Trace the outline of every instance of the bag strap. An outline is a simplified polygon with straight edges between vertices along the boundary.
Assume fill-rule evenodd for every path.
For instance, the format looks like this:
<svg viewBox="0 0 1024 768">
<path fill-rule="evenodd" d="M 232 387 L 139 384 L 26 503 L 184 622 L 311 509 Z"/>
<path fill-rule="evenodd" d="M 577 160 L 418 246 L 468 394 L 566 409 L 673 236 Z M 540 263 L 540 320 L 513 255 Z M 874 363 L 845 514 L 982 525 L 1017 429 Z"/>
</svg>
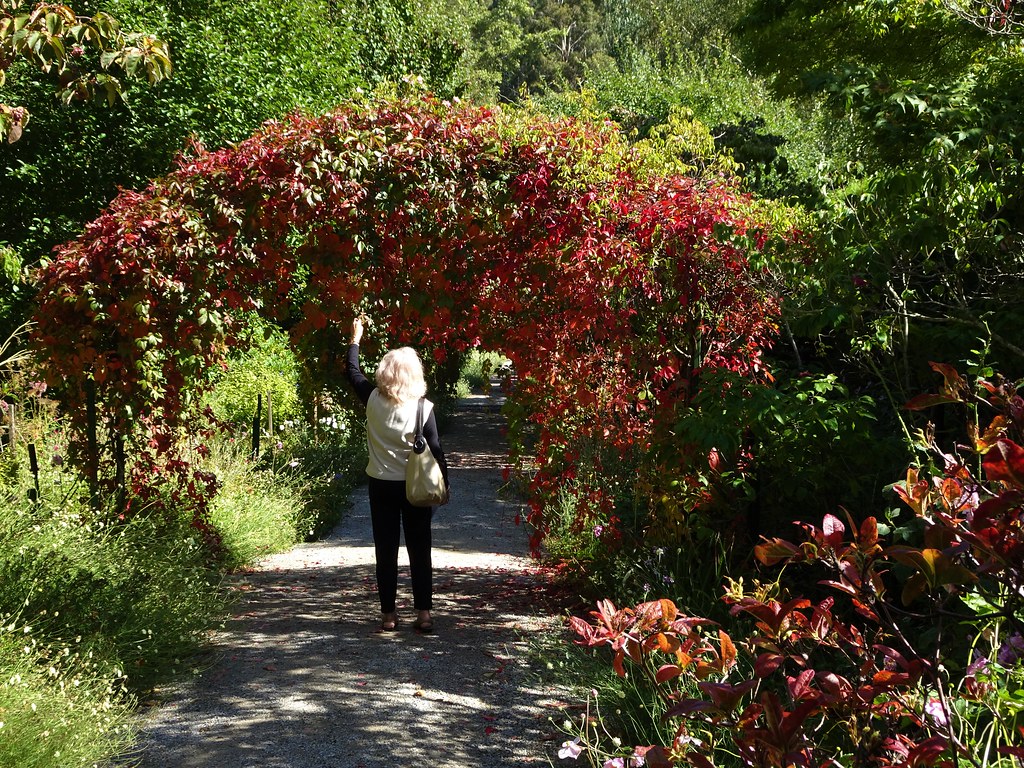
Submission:
<svg viewBox="0 0 1024 768">
<path fill-rule="evenodd" d="M 421 397 L 418 402 L 417 407 L 416 423 L 413 444 L 413 451 L 418 454 L 422 453 L 426 446 L 425 440 L 423 436 L 423 415 L 425 398 Z"/>
</svg>

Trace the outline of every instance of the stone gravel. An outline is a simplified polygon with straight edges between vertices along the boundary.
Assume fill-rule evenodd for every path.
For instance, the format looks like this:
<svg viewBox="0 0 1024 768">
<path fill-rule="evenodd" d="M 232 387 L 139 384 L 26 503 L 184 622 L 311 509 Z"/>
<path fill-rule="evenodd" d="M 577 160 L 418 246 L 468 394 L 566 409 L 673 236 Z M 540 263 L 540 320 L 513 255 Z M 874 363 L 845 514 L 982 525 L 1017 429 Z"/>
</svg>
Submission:
<svg viewBox="0 0 1024 768">
<path fill-rule="evenodd" d="M 538 603 L 546 582 L 529 557 L 525 529 L 514 522 L 522 504 L 501 494 L 504 453 L 497 398 L 478 396 L 463 401 L 442 439 L 450 462 L 453 497 L 434 518 L 435 632 L 426 636 L 415 632 L 404 547 L 400 561 L 399 614 L 402 623 L 396 633 L 380 633 L 373 572 L 373 552 L 365 485 L 354 491 L 351 510 L 327 538 L 269 558 L 233 581 L 240 598 L 225 630 L 215 635 L 204 672 L 186 683 L 158 692 L 139 719 L 139 749 L 123 763 L 151 768 L 365 768 L 417 766 L 496 768 L 552 764 L 562 738 L 548 721 L 559 717 L 559 692 L 539 683 L 531 672 L 527 638 L 532 632 L 557 631 L 562 621 Z"/>
</svg>

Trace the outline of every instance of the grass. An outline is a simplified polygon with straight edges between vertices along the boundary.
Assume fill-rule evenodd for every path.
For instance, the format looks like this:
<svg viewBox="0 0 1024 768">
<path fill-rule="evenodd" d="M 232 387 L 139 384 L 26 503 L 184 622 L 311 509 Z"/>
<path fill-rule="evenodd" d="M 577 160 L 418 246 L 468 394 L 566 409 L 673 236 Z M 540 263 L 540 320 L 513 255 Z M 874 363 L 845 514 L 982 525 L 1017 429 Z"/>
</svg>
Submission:
<svg viewBox="0 0 1024 768">
<path fill-rule="evenodd" d="M 0 716 L 0 765 L 58 767 L 95 764 L 101 757 L 119 752 L 130 741 L 129 716 L 136 693 L 184 671 L 188 659 L 223 614 L 225 605 L 216 573 L 209 570 L 209 555 L 187 526 L 141 518 L 115 525 L 70 497 L 61 497 L 61 503 L 30 504 L 23 493 L 7 491 L 1 499 L 7 511 L 0 519 Z"/>
<path fill-rule="evenodd" d="M 247 458 L 248 449 L 238 442 L 222 441 L 214 447 L 210 466 L 223 484 L 211 507 L 210 520 L 221 536 L 224 547 L 224 565 L 230 571 L 255 561 L 269 554 L 287 549 L 299 540 L 297 528 L 303 509 L 302 486 L 297 478 L 277 475 L 271 471 L 260 468 Z"/>
<path fill-rule="evenodd" d="M 29 499 L 34 483 L 28 471 L 26 448 L 23 442 L 0 453 L 0 653 L 0 766 L 43 768 L 93 767 L 131 749 L 134 703 L 141 694 L 192 672 L 197 652 L 227 615 L 228 593 L 222 586 L 224 574 L 317 533 L 336 521 L 365 459 L 361 436 L 342 432 L 315 435 L 296 429 L 287 443 L 254 462 L 239 444 L 225 441 L 214 446 L 210 466 L 221 479 L 221 491 L 212 503 L 210 520 L 220 534 L 224 550 L 212 553 L 205 538 L 190 525 L 191 509 L 157 515 L 137 508 L 124 520 L 112 506 L 87 504 L 85 488 L 56 456 L 65 453 L 59 422 L 41 409 L 22 422 L 22 436 L 35 442 L 40 464 L 40 492 L 37 503 Z"/>
<path fill-rule="evenodd" d="M 0 629 L 0 669 L 4 670 L 0 684 L 0 765 L 22 768 L 48 768 L 55 765 L 64 768 L 93 767 L 111 755 L 120 753 L 129 745 L 132 735 L 129 702 L 108 677 L 98 676 L 83 662 L 71 663 L 64 659 L 52 659 L 31 651 L 24 641 L 22 628 L 12 625 Z"/>
</svg>

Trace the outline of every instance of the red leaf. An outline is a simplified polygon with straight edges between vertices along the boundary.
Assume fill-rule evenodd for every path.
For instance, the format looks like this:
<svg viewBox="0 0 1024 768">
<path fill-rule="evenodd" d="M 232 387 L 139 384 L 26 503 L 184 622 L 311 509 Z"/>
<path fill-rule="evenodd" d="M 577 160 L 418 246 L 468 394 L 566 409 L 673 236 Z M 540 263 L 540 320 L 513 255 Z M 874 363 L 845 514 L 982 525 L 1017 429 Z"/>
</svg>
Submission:
<svg viewBox="0 0 1024 768">
<path fill-rule="evenodd" d="M 682 669 L 676 665 L 664 665 L 658 669 L 655 676 L 658 683 L 663 683 L 680 676 Z"/>
<path fill-rule="evenodd" d="M 878 543 L 878 533 L 877 522 L 874 517 L 868 517 L 862 522 L 859 533 L 858 542 L 861 547 L 872 547 Z"/>
<path fill-rule="evenodd" d="M 818 698 L 818 692 L 810 686 L 815 677 L 815 670 L 804 670 L 796 677 L 787 677 L 787 687 L 791 696 L 794 701 L 799 701 L 803 699 L 814 699 Z"/>
<path fill-rule="evenodd" d="M 930 367 L 944 377 L 944 393 L 949 395 L 958 399 L 962 399 L 962 394 L 969 392 L 969 388 L 966 382 L 954 367 L 944 363 L 929 362 Z"/>
<path fill-rule="evenodd" d="M 714 764 L 705 756 L 694 751 L 690 751 L 685 755 L 685 759 L 695 768 L 715 768 Z"/>
<path fill-rule="evenodd" d="M 935 394 L 921 394 L 904 403 L 904 408 L 911 410 L 920 410 L 937 405 L 959 402 L 958 399 L 947 395 Z"/>
<path fill-rule="evenodd" d="M 713 703 L 701 699 L 684 699 L 673 706 L 663 714 L 663 718 L 676 717 L 687 717 L 695 713 L 709 710 L 713 708 Z"/>
<path fill-rule="evenodd" d="M 600 639 L 595 639 L 595 632 L 592 626 L 587 622 L 580 618 L 575 616 L 571 616 L 569 621 L 573 631 L 583 639 L 576 641 L 579 644 L 584 644 L 590 646 L 604 642 Z"/>
<path fill-rule="evenodd" d="M 784 661 L 784 657 L 777 653 L 766 652 L 759 655 L 755 661 L 754 670 L 758 677 L 764 678 L 768 676 L 781 666 Z"/>
<path fill-rule="evenodd" d="M 759 561 L 766 565 L 774 565 L 789 559 L 800 553 L 801 549 L 789 542 L 781 539 L 776 538 L 771 540 L 767 540 L 763 543 L 755 546 L 755 555 Z"/>
<path fill-rule="evenodd" d="M 991 482 L 1003 482 L 1015 489 L 1024 489 L 1024 450 L 1014 442 L 1007 439 L 1000 439 L 984 456 L 983 465 L 986 475 Z"/>
<path fill-rule="evenodd" d="M 710 697 L 716 708 L 725 712 L 729 712 L 736 708 L 743 696 L 754 688 L 757 684 L 758 680 L 749 680 L 737 685 L 732 685 L 728 683 L 699 682 L 698 687 Z"/>
<path fill-rule="evenodd" d="M 645 747 L 635 747 L 635 753 L 644 758 L 647 768 L 673 768 L 675 762 L 670 760 L 662 746 L 647 746 Z"/>
<path fill-rule="evenodd" d="M 935 764 L 936 760 L 944 754 L 949 747 L 947 740 L 940 736 L 936 736 L 919 743 L 910 749 L 907 757 L 906 764 L 910 768 L 918 768 L 918 766 L 930 766 Z"/>
</svg>

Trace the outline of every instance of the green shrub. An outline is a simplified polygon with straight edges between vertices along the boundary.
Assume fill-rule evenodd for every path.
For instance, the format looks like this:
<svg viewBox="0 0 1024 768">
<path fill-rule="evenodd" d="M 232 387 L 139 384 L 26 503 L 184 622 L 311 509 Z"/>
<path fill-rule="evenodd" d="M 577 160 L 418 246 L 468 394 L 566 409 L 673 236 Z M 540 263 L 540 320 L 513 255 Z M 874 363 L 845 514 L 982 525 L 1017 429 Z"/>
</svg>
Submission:
<svg viewBox="0 0 1024 768">
<path fill-rule="evenodd" d="M 92 766 L 129 748 L 131 737 L 128 721 L 136 694 L 190 670 L 195 653 L 226 614 L 227 594 L 221 585 L 223 569 L 237 568 L 333 526 L 345 507 L 350 489 L 363 475 L 365 440 L 359 425 L 354 430 L 332 415 L 314 428 L 286 420 L 275 427 L 276 440 L 264 440 L 265 454 L 257 461 L 250 459 L 248 439 L 215 441 L 207 468 L 216 471 L 222 489 L 211 505 L 210 522 L 220 534 L 224 548 L 215 559 L 204 537 L 190 525 L 192 510 L 180 507 L 175 515 L 155 514 L 131 498 L 124 512 L 112 505 L 90 503 L 84 483 L 66 463 L 61 421 L 51 416 L 47 402 L 37 399 L 20 417 L 19 440 L 0 454 L 0 667 L 0 766 Z M 26 440 L 36 445 L 40 475 L 38 504 L 29 499 L 36 483 L 28 471 Z"/>
<path fill-rule="evenodd" d="M 582 731 L 581 721 L 600 727 L 611 737 L 629 744 L 653 744 L 673 735 L 676 729 L 659 717 L 664 708 L 656 690 L 643 678 L 631 675 L 619 677 L 605 660 L 588 649 L 566 642 L 563 633 L 535 633 L 529 639 L 529 652 L 533 659 L 531 667 L 546 687 L 555 689 L 572 701 L 585 701 L 581 713 L 575 705 L 560 717 L 551 717 L 551 724 L 564 733 L 568 740 Z"/>
<path fill-rule="evenodd" d="M 229 360 L 227 370 L 215 377 L 215 388 L 207 399 L 218 418 L 236 425 L 250 425 L 256 411 L 259 395 L 263 400 L 263 419 L 267 417 L 268 401 L 275 421 L 280 422 L 298 418 L 301 412 L 298 390 L 299 374 L 296 360 L 283 331 L 253 317 L 249 331 L 253 346 Z"/>
<path fill-rule="evenodd" d="M 507 357 L 495 352 L 490 352 L 473 349 L 466 357 L 460 373 L 460 384 L 465 383 L 465 390 L 482 390 L 485 394 L 490 390 L 492 377 L 498 375 L 503 366 L 507 366 L 510 362 Z M 459 389 L 460 396 L 465 396 L 461 394 L 464 389 Z"/>
<path fill-rule="evenodd" d="M 364 481 L 367 453 L 364 427 L 363 423 L 348 416 L 331 414 L 320 418 L 315 425 L 285 422 L 278 427 L 278 443 L 273 444 L 278 453 L 271 457 L 277 476 L 286 482 L 301 482 L 305 502 L 299 510 L 296 520 L 296 529 L 299 539 L 312 540 L 329 532 L 349 506 L 349 497 L 354 487 Z"/>
</svg>

